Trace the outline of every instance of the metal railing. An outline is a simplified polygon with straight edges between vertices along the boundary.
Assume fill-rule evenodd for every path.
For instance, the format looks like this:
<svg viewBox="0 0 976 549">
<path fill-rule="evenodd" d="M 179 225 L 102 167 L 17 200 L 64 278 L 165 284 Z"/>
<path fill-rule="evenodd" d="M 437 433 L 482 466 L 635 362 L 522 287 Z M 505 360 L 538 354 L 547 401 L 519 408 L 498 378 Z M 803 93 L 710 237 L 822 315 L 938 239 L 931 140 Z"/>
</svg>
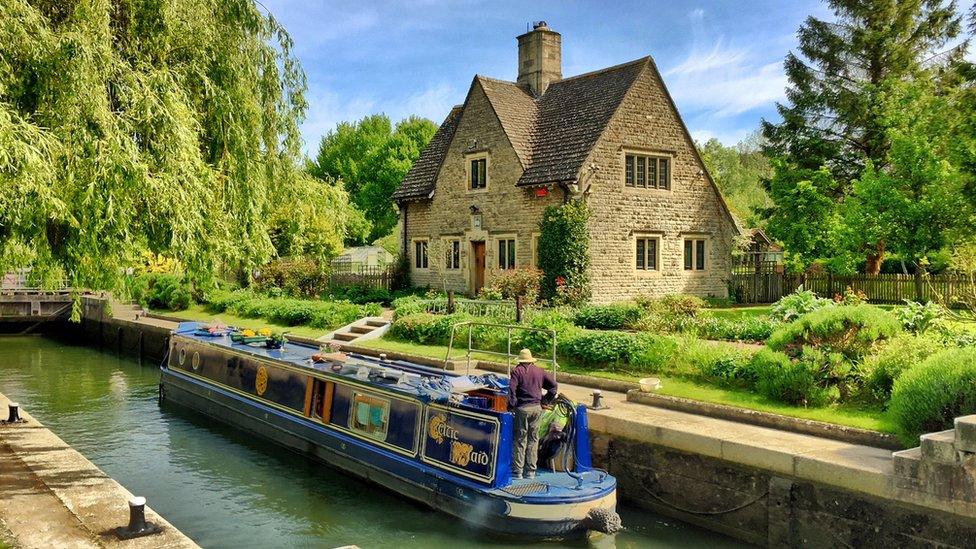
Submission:
<svg viewBox="0 0 976 549">
<path fill-rule="evenodd" d="M 529 327 L 517 325 L 500 324 L 474 321 L 465 321 L 452 325 L 451 335 L 445 360 L 445 368 L 453 358 L 454 341 L 459 328 L 468 327 L 468 341 L 467 350 L 464 356 L 467 362 L 467 369 L 466 373 L 470 373 L 472 352 L 494 356 L 505 356 L 507 364 L 507 374 L 511 376 L 512 359 L 517 356 L 518 351 L 513 355 L 512 348 L 512 330 L 518 330 L 530 332 L 544 333 L 550 335 L 552 344 L 551 359 L 536 359 L 540 362 L 551 362 L 553 375 L 555 376 L 558 366 L 556 355 L 557 342 L 556 330 Z M 502 328 L 507 330 L 507 352 L 503 353 L 498 351 L 475 348 L 473 338 L 473 329 L 477 326 L 493 328 Z"/>
</svg>

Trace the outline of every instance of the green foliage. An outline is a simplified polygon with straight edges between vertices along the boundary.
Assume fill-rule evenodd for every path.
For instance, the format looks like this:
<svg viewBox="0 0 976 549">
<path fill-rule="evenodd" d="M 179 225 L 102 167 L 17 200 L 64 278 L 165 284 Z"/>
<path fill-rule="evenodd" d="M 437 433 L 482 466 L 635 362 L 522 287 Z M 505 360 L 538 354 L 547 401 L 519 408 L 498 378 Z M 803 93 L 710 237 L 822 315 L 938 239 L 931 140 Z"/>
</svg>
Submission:
<svg viewBox="0 0 976 549">
<path fill-rule="evenodd" d="M 590 329 L 620 329 L 630 327 L 638 321 L 642 314 L 642 310 L 636 303 L 617 303 L 606 305 L 589 305 L 579 308 L 575 313 L 573 319 L 576 325 Z"/>
<path fill-rule="evenodd" d="M 263 318 L 270 321 L 291 326 L 300 325 L 329 330 L 348 324 L 365 316 L 377 316 L 382 311 L 378 304 L 360 305 L 346 302 L 263 297 L 247 291 L 234 292 L 216 292 L 209 296 L 207 307 L 210 312 L 217 313 L 228 312 L 244 318 Z"/>
<path fill-rule="evenodd" d="M 567 341 L 574 337 L 579 331 L 573 321 L 572 312 L 566 309 L 554 308 L 533 314 L 527 325 L 532 328 L 555 331 L 557 345 L 561 342 Z M 552 336 L 544 332 L 533 332 L 517 330 L 513 334 L 513 349 L 528 348 L 541 357 L 549 357 L 552 350 Z"/>
<path fill-rule="evenodd" d="M 406 296 L 397 298 L 392 301 L 392 306 L 394 310 L 394 314 L 398 318 L 405 316 L 409 316 L 414 314 L 427 312 L 427 306 L 428 300 L 420 296 L 414 295 L 408 295 Z"/>
<path fill-rule="evenodd" d="M 812 346 L 819 347 L 828 352 L 838 352 L 851 359 L 858 359 L 866 354 L 877 342 L 894 337 L 901 331 L 900 323 L 892 314 L 877 307 L 869 305 L 857 305 L 855 306 L 839 306 L 824 308 L 805 314 L 793 322 L 783 325 L 774 332 L 767 341 L 768 346 L 775 351 L 782 351 L 791 356 L 796 357 L 801 353 L 804 347 Z"/>
<path fill-rule="evenodd" d="M 879 89 L 881 104 L 878 115 L 886 141 L 891 145 L 884 165 L 869 161 L 843 204 L 842 210 L 845 217 L 845 244 L 855 252 L 880 249 L 896 254 L 917 266 L 925 265 L 924 259 L 952 242 L 956 232 L 972 218 L 971 204 L 965 195 L 965 177 L 957 163 L 952 162 L 953 150 L 960 141 L 972 141 L 972 135 L 961 135 L 956 127 L 959 119 L 958 105 L 952 94 L 947 94 L 929 77 L 907 83 L 888 78 Z"/>
<path fill-rule="evenodd" d="M 940 320 L 946 316 L 946 311 L 944 307 L 931 301 L 924 304 L 909 300 L 905 300 L 905 306 L 895 310 L 895 314 L 905 330 L 914 334 L 923 334 Z"/>
<path fill-rule="evenodd" d="M 931 356 L 918 366 L 905 372 L 895 380 L 889 407 L 890 413 L 897 426 L 899 436 L 906 445 L 918 444 L 920 434 L 945 430 L 951 428 L 955 417 L 976 413 L 976 393 L 973 389 L 976 384 L 976 348 L 951 348 Z"/>
<path fill-rule="evenodd" d="M 543 275 L 540 291 L 542 299 L 559 301 L 567 305 L 580 305 L 590 298 L 588 271 L 590 265 L 588 220 L 591 213 L 583 200 L 572 200 L 558 207 L 554 206 L 547 207 L 540 222 L 539 251 L 539 262 Z"/>
<path fill-rule="evenodd" d="M 691 332 L 704 339 L 752 342 L 759 342 L 764 341 L 771 335 L 778 323 L 763 317 L 747 317 L 732 319 L 715 317 L 707 314 L 696 317 L 695 321 L 685 326 L 685 332 Z"/>
<path fill-rule="evenodd" d="M 320 186 L 310 190 L 300 167 L 301 140 L 298 126 L 306 110 L 305 79 L 287 32 L 251 0 L 162 0 L 155 2 L 32 2 L 13 0 L 0 3 L 0 177 L 0 272 L 24 266 L 43 284 L 65 276 L 73 287 L 120 289 L 126 268 L 137 263 L 141 251 L 166 254 L 179 261 L 188 279 L 198 286 L 212 286 L 218 269 L 240 267 L 246 272 L 268 260 L 274 252 L 270 235 L 277 208 L 298 196 L 329 195 L 307 211 L 317 214 L 301 232 L 316 244 L 302 244 L 299 248 L 324 254 L 342 237 L 344 195 Z"/>
<path fill-rule="evenodd" d="M 191 294 L 190 289 L 181 276 L 164 273 L 147 273 L 134 278 L 132 290 L 133 299 L 140 303 L 143 307 L 151 309 L 164 309 L 176 311 L 187 309 L 191 302 Z"/>
<path fill-rule="evenodd" d="M 522 300 L 523 304 L 530 305 L 538 301 L 540 282 L 543 274 L 537 269 L 526 267 L 521 267 L 514 269 L 496 270 L 491 273 L 488 283 L 482 290 L 482 299 L 504 299 L 513 300 L 519 296 Z"/>
<path fill-rule="evenodd" d="M 294 297 L 317 297 L 324 291 L 328 283 L 328 275 L 317 261 L 306 259 L 281 259 L 267 263 L 260 268 L 258 276 L 255 277 L 254 286 L 257 291 L 265 293 L 271 292 L 276 289 L 286 295 Z"/>
<path fill-rule="evenodd" d="M 791 322 L 808 313 L 834 304 L 831 300 L 817 297 L 815 293 L 809 290 L 798 291 L 783 297 L 774 304 L 771 313 L 771 319 L 783 322 Z"/>
<path fill-rule="evenodd" d="M 351 239 L 353 244 L 366 244 L 390 234 L 397 222 L 397 214 L 391 199 L 393 193 L 436 131 L 437 126 L 427 119 L 412 117 L 402 120 L 394 130 L 387 115 L 369 115 L 356 123 L 343 122 L 322 138 L 316 160 L 309 165 L 309 173 L 324 180 L 340 180 L 354 203 L 372 224 L 368 231 Z"/>
<path fill-rule="evenodd" d="M 400 340 L 424 344 L 447 345 L 450 339 L 452 327 L 456 323 L 468 320 L 467 315 L 437 315 L 421 312 L 399 316 L 393 322 L 388 332 L 389 337 Z"/>
<path fill-rule="evenodd" d="M 560 351 L 584 364 L 605 366 L 615 364 L 629 362 L 632 355 L 636 353 L 641 340 L 638 335 L 621 332 L 608 331 L 606 332 L 584 332 L 560 344 Z M 652 336 L 641 334 L 647 336 L 643 340 L 648 341 Z"/>
<path fill-rule="evenodd" d="M 903 373 L 919 365 L 928 357 L 945 348 L 945 344 L 933 337 L 904 334 L 889 340 L 877 353 L 867 356 L 861 365 L 862 375 L 864 379 L 864 385 L 863 392 L 866 400 L 881 404 L 887 403 L 890 397 L 894 383 Z"/>
<path fill-rule="evenodd" d="M 771 176 L 772 170 L 769 160 L 761 151 L 760 142 L 761 136 L 754 133 L 733 147 L 726 147 L 717 139 L 713 138 L 702 144 L 696 144 L 709 172 L 729 206 L 730 210 L 749 227 L 757 227 L 760 220 L 757 214 L 772 205 L 768 195 L 761 182 Z"/>
<path fill-rule="evenodd" d="M 812 406 L 819 406 L 829 402 L 829 391 L 818 383 L 818 369 L 812 361 L 792 360 L 785 354 L 767 349 L 762 349 L 752 358 L 751 369 L 755 376 L 757 392 L 773 400 L 795 405 Z"/>
</svg>

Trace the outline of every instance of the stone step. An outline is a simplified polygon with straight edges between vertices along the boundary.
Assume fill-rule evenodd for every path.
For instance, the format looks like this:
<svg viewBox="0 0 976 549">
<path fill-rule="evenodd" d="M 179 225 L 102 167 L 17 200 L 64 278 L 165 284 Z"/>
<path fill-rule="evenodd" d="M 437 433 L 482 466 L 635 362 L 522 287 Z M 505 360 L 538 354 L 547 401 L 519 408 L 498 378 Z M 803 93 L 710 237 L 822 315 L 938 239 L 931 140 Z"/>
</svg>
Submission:
<svg viewBox="0 0 976 549">
<path fill-rule="evenodd" d="M 920 436 L 921 442 L 920 448 L 922 459 L 944 463 L 955 463 L 959 462 L 958 453 L 955 448 L 955 441 L 956 431 L 953 429 L 940 432 L 924 434 Z"/>
<path fill-rule="evenodd" d="M 384 320 L 369 319 L 366 322 L 367 325 L 373 327 L 383 327 L 389 324 L 389 322 Z"/>
<path fill-rule="evenodd" d="M 350 331 L 357 334 L 366 334 L 371 332 L 376 328 L 371 326 L 352 326 Z"/>
<path fill-rule="evenodd" d="M 921 462 L 921 449 L 918 447 L 892 453 L 894 471 L 895 476 L 913 478 L 917 477 L 919 466 Z"/>
<path fill-rule="evenodd" d="M 358 338 L 360 334 L 356 334 L 348 332 L 336 332 L 332 337 L 337 340 L 349 342 L 354 340 Z"/>
<path fill-rule="evenodd" d="M 970 415 L 955 418 L 955 449 L 958 451 L 976 453 L 976 415 Z"/>
</svg>

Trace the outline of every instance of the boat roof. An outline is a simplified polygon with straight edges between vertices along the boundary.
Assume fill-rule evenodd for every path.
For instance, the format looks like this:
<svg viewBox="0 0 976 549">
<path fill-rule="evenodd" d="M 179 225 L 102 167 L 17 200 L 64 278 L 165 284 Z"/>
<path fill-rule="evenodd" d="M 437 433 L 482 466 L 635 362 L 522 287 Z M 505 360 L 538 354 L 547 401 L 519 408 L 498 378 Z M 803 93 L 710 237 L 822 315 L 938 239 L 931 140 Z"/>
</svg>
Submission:
<svg viewBox="0 0 976 549">
<path fill-rule="evenodd" d="M 265 346 L 233 342 L 230 336 L 236 329 L 231 327 L 220 331 L 218 335 L 203 335 L 198 332 L 208 328 L 209 324 L 198 322 L 181 322 L 172 333 L 206 343 L 286 363 L 292 366 L 333 376 L 344 377 L 359 383 L 365 383 L 435 402 L 448 402 L 452 395 L 479 389 L 507 390 L 508 378 L 494 374 L 466 375 L 400 360 L 385 360 L 354 353 L 345 353 L 348 357 L 340 370 L 334 369 L 331 361 L 316 363 L 312 356 L 322 352 L 318 347 L 304 343 L 289 341 L 280 349 L 270 349 Z"/>
</svg>

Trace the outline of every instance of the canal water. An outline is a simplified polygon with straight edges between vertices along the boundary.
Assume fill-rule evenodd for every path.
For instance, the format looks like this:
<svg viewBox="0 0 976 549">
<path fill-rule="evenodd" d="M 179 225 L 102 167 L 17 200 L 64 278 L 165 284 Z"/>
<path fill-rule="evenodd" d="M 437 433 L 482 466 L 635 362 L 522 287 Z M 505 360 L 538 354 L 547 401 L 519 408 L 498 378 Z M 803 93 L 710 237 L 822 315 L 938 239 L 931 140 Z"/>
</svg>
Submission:
<svg viewBox="0 0 976 549">
<path fill-rule="evenodd" d="M 403 499 L 286 450 L 168 405 L 161 407 L 157 400 L 158 369 L 104 352 L 61 343 L 42 337 L 0 337 L 0 392 L 21 403 L 22 407 L 136 495 L 147 496 L 149 505 L 205 548 L 335 547 L 354 543 L 364 548 L 443 548 L 512 546 L 507 542 L 477 535 L 459 521 Z M 615 536 L 577 543 L 581 546 L 629 548 L 662 547 L 736 547 L 736 542 L 659 516 L 624 507 L 619 511 L 628 530 Z"/>
</svg>

